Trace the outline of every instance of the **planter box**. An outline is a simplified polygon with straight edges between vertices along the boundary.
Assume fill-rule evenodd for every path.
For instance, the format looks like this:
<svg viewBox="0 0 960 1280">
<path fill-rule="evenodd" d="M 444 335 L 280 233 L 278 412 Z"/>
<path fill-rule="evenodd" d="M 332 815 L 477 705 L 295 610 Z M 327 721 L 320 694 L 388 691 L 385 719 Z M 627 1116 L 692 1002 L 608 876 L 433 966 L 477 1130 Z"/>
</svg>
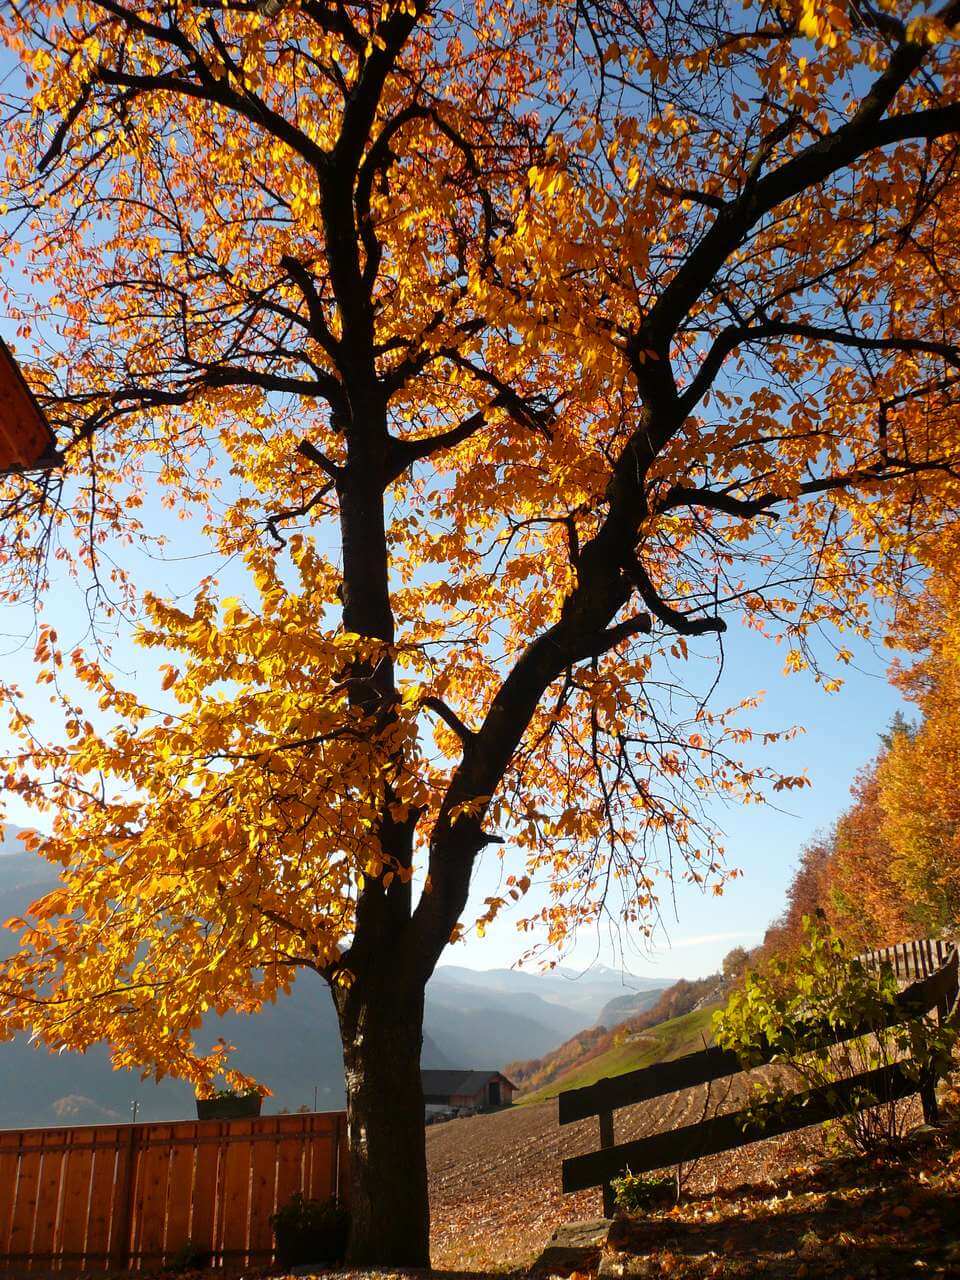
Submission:
<svg viewBox="0 0 960 1280">
<path fill-rule="evenodd" d="M 253 1118 L 260 1116 L 263 1098 L 259 1093 L 243 1096 L 196 1099 L 198 1120 L 227 1120 Z"/>
<path fill-rule="evenodd" d="M 283 1211 L 272 1219 L 275 1242 L 275 1264 L 286 1271 L 294 1267 L 315 1266 L 318 1271 L 325 1267 L 342 1263 L 345 1255 L 350 1223 L 349 1214 L 331 1201 L 324 1204 L 313 1201 L 303 1201 L 302 1196 L 298 1202 L 305 1212 L 296 1220 L 284 1220 Z"/>
</svg>

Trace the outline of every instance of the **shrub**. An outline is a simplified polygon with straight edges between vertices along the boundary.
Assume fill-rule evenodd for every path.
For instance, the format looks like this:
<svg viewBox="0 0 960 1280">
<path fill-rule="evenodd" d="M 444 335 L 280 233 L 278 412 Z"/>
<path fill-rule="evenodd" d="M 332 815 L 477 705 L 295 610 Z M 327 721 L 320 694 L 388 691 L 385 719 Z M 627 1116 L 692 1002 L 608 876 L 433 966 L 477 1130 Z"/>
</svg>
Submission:
<svg viewBox="0 0 960 1280">
<path fill-rule="evenodd" d="M 773 1062 L 786 1065 L 809 1088 L 821 1088 L 899 1061 L 920 1079 L 948 1070 L 953 1036 L 927 1015 L 899 1025 L 889 1025 L 899 988 L 889 966 L 876 971 L 849 954 L 839 936 L 819 918 L 803 917 L 804 943 L 787 957 L 774 957 L 762 971 L 749 973 L 741 989 L 732 994 L 726 1007 L 713 1016 L 716 1044 L 735 1051 L 746 1067 L 765 1061 L 763 1049 L 768 1043 L 774 1051 Z M 895 1100 L 863 1089 L 857 1100 L 866 1106 L 833 1122 L 830 1131 L 858 1151 L 869 1152 L 903 1138 L 906 1112 Z M 870 1026 L 871 1033 L 833 1045 L 825 1031 L 844 1026 Z M 765 1101 L 789 1096 L 782 1080 L 766 1087 Z"/>
<path fill-rule="evenodd" d="M 633 1174 L 628 1168 L 620 1177 L 610 1180 L 618 1208 L 628 1213 L 644 1212 L 674 1197 L 675 1189 L 675 1180 L 667 1175 Z"/>
<path fill-rule="evenodd" d="M 269 1219 L 275 1236 L 277 1265 L 285 1267 L 317 1262 L 330 1263 L 342 1261 L 345 1254 L 349 1227 L 349 1213 L 332 1198 L 326 1201 L 308 1200 L 299 1191 Z"/>
</svg>

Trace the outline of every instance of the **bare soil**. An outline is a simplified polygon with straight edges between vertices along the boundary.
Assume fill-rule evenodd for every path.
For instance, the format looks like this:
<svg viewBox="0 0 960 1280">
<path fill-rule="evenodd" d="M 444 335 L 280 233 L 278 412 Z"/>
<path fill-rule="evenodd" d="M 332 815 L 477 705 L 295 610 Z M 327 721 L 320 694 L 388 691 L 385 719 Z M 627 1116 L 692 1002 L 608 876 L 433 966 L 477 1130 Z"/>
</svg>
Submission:
<svg viewBox="0 0 960 1280">
<path fill-rule="evenodd" d="M 509 1270 L 530 1265 L 560 1222 L 599 1216 L 602 1209 L 599 1189 L 564 1196 L 559 1182 L 562 1159 L 597 1148 L 599 1139 L 595 1119 L 559 1128 L 556 1100 L 433 1125 L 427 1133 L 433 1229 L 432 1258 L 435 1268 L 454 1271 Z M 691 1193 L 713 1193 L 719 1188 L 779 1178 L 820 1149 L 820 1130 L 809 1130 L 764 1141 L 700 1161 L 694 1169 L 686 1171 Z M 673 1094 L 617 1111 L 615 1138 L 619 1143 L 702 1120 L 707 1097 L 705 1087 Z M 708 1114 L 743 1106 L 748 1086 L 743 1078 L 734 1077 L 729 1087 L 713 1085 Z"/>
</svg>

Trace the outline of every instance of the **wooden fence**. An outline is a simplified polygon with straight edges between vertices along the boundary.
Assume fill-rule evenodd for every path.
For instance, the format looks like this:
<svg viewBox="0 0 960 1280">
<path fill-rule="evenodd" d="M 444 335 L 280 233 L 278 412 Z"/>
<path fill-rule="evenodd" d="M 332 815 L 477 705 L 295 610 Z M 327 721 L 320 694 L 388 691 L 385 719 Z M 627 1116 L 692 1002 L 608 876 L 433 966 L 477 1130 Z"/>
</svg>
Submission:
<svg viewBox="0 0 960 1280">
<path fill-rule="evenodd" d="M 946 963 L 956 944 L 952 940 L 927 938 L 900 943 L 890 947 L 871 950 L 857 957 L 868 967 L 879 968 L 884 964 L 890 965 L 896 978 L 904 980 L 929 976 Z"/>
<path fill-rule="evenodd" d="M 565 1193 L 602 1185 L 605 1215 L 612 1216 L 615 1202 L 609 1181 L 628 1168 L 635 1174 L 676 1165 L 832 1119 L 874 1105 L 876 1097 L 892 1101 L 920 1092 L 926 1118 L 935 1119 L 935 1081 L 923 1078 L 910 1062 L 892 1064 L 824 1088 L 797 1094 L 785 1101 L 713 1118 L 616 1146 L 613 1110 L 733 1075 L 747 1069 L 734 1051 L 715 1047 L 559 1094 L 559 1123 L 563 1125 L 598 1115 L 601 1150 L 563 1160 L 562 1183 Z M 958 1015 L 958 952 L 954 946 L 940 967 L 898 994 L 895 1011 L 886 1025 L 904 1024 L 935 1008 L 940 1022 Z M 811 1044 L 839 1043 L 868 1035 L 874 1028 L 867 1024 L 839 1028 L 814 1023 L 804 1033 Z M 756 1056 L 756 1065 L 773 1060 L 775 1048 L 764 1041 Z"/>
<path fill-rule="evenodd" d="M 309 1198 L 345 1197 L 345 1117 L 339 1113 L 261 1117 L 249 1120 L 94 1126 L 0 1132 L 0 1269 L 10 1271 L 86 1271 L 155 1269 L 167 1264 L 187 1241 L 210 1253 L 213 1264 L 269 1264 L 274 1251 L 269 1216 L 299 1190 Z"/>
</svg>

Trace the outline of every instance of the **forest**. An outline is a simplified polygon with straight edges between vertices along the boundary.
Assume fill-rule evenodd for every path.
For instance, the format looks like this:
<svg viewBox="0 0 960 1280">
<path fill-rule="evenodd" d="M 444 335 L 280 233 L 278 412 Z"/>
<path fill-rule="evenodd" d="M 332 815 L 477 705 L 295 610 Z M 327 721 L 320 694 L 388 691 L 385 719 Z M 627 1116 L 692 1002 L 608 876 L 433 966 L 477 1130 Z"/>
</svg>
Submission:
<svg viewBox="0 0 960 1280">
<path fill-rule="evenodd" d="M 960 614 L 955 570 L 949 559 L 926 579 L 923 592 L 902 611 L 889 638 L 897 653 L 890 675 L 916 713 L 896 716 L 873 757 L 859 770 L 852 792 L 852 802 L 831 829 L 813 838 L 804 848 L 782 919 L 766 934 L 766 951 L 789 951 L 801 938 L 803 918 L 821 911 L 851 947 L 867 948 L 891 945 L 910 938 L 955 934 L 960 914 Z"/>
</svg>

